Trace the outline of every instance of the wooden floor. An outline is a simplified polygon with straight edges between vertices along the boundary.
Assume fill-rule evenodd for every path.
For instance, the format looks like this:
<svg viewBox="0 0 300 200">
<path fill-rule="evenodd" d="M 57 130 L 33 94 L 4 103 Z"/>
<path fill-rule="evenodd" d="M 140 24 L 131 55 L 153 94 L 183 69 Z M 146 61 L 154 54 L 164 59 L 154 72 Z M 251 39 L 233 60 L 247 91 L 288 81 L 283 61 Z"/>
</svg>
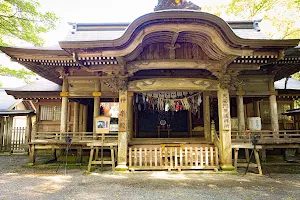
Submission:
<svg viewBox="0 0 300 200">
<path fill-rule="evenodd" d="M 192 138 L 134 138 L 129 141 L 129 145 L 139 145 L 150 144 L 154 145 L 165 144 L 212 144 L 208 141 L 204 139 L 206 138 L 198 138 L 194 137 Z"/>
</svg>

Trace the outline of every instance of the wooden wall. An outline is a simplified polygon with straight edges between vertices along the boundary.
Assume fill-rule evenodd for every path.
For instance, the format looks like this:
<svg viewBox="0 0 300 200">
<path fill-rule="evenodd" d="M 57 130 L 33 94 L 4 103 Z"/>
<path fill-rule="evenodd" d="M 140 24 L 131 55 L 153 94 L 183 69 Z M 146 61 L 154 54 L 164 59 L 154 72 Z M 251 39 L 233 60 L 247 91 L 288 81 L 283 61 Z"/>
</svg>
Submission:
<svg viewBox="0 0 300 200">
<path fill-rule="evenodd" d="M 33 102 L 35 106 L 37 109 L 36 121 L 35 123 L 37 132 L 53 132 L 51 131 L 57 132 L 55 131 L 59 132 L 60 130 L 60 120 L 52 121 L 54 120 L 40 120 L 40 110 L 41 106 L 61 106 L 61 100 L 54 100 L 48 99 L 50 100 L 39 100 L 35 102 Z M 68 122 L 68 130 L 71 131 L 73 130 L 74 109 L 74 102 L 69 102 L 68 117 L 69 115 Z"/>
</svg>

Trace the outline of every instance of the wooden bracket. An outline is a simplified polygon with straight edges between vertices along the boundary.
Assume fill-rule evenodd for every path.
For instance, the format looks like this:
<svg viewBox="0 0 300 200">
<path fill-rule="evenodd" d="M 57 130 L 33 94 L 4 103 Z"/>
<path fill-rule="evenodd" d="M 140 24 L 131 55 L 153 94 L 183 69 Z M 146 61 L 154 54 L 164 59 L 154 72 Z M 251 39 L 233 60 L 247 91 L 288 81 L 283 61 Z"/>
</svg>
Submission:
<svg viewBox="0 0 300 200">
<path fill-rule="evenodd" d="M 101 92 L 92 92 L 92 96 L 96 97 L 100 97 L 101 96 Z"/>
<path fill-rule="evenodd" d="M 60 96 L 63 97 L 67 97 L 68 96 L 68 92 L 60 92 Z"/>
</svg>

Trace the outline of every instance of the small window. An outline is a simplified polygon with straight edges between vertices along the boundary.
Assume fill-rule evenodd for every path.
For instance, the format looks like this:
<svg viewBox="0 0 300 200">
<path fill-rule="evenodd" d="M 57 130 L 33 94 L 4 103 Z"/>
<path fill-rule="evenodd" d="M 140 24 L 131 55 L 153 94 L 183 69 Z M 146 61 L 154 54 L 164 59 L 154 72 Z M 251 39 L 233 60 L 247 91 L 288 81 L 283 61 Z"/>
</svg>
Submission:
<svg viewBox="0 0 300 200">
<path fill-rule="evenodd" d="M 59 121 L 61 117 L 61 106 L 41 106 L 40 109 L 40 120 Z"/>
</svg>

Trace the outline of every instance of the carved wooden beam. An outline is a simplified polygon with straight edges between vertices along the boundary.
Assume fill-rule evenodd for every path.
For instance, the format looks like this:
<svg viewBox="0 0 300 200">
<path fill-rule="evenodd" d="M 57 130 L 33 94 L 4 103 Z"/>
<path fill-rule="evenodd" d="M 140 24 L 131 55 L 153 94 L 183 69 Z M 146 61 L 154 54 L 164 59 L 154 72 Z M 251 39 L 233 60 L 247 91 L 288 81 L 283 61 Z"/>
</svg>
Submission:
<svg viewBox="0 0 300 200">
<path fill-rule="evenodd" d="M 160 91 L 188 91 L 192 90 L 197 91 L 205 90 L 212 91 L 217 91 L 218 81 L 210 79 L 192 78 L 154 78 L 152 79 L 145 79 L 141 80 L 131 81 L 128 84 L 128 91 L 132 91 L 136 92 L 141 91 L 157 91 L 158 87 Z"/>
<path fill-rule="evenodd" d="M 173 60 L 156 60 L 140 61 L 128 62 L 127 65 L 127 69 L 129 73 L 133 73 L 138 71 L 140 70 L 161 69 L 199 69 L 216 70 L 220 69 L 220 64 L 218 61 L 208 60 L 186 60 L 177 59 Z"/>
<path fill-rule="evenodd" d="M 179 34 L 179 32 L 174 32 L 173 39 L 172 37 L 171 45 L 175 45 L 176 42 L 178 38 Z"/>
</svg>

